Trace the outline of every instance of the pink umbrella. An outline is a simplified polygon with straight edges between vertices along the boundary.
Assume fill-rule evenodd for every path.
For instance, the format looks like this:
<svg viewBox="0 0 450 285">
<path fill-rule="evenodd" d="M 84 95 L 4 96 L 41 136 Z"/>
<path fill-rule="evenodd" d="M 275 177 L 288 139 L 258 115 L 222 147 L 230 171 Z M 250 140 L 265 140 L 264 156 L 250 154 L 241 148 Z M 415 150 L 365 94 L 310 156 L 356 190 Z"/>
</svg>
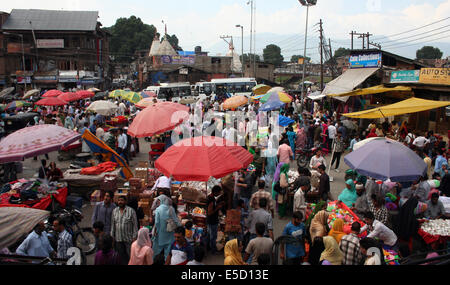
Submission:
<svg viewBox="0 0 450 285">
<path fill-rule="evenodd" d="M 61 149 L 80 139 L 81 135 L 78 133 L 68 129 L 54 125 L 38 125 L 36 126 L 21 129 L 9 135 L 0 142 L 0 163 L 5 163 L 21 161 L 27 158 L 33 157 Z"/>
<path fill-rule="evenodd" d="M 60 99 L 57 97 L 49 97 L 42 99 L 35 103 L 35 105 L 46 106 L 63 106 L 68 104 L 68 102 Z"/>
<path fill-rule="evenodd" d="M 91 91 L 87 90 L 79 90 L 81 91 L 77 91 L 76 94 L 80 96 L 83 99 L 91 98 L 96 95 L 95 94 L 95 93 Z"/>
<path fill-rule="evenodd" d="M 58 99 L 69 102 L 76 101 L 84 98 L 76 93 L 68 92 L 62 94 L 57 97 Z"/>
<path fill-rule="evenodd" d="M 128 130 L 128 135 L 139 138 L 149 137 L 172 130 L 189 118 L 189 107 L 180 104 L 169 102 L 162 102 L 160 103 L 156 103 L 148 107 L 139 113 L 133 121 Z"/>
<path fill-rule="evenodd" d="M 63 94 L 63 92 L 58 90 L 50 90 L 48 91 L 44 94 L 41 96 L 45 98 L 50 97 L 57 97 L 62 94 Z"/>
</svg>

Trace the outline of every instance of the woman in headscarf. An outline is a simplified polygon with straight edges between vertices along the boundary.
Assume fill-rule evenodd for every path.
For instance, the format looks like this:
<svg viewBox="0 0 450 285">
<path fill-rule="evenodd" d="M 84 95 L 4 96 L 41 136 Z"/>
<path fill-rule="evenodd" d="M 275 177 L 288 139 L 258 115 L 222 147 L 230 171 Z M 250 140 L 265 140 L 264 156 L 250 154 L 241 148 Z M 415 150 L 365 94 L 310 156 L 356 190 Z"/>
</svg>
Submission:
<svg viewBox="0 0 450 285">
<path fill-rule="evenodd" d="M 450 197 L 450 174 L 445 174 L 440 183 L 440 185 L 438 189 L 442 192 L 442 194 L 446 196 L 446 197 Z"/>
<path fill-rule="evenodd" d="M 322 210 L 323 211 L 318 212 L 312 220 L 311 222 L 310 231 L 310 237 L 313 242 L 315 238 L 316 237 L 322 237 L 327 235 L 328 231 L 326 227 L 327 227 L 328 214 L 326 211 Z"/>
<path fill-rule="evenodd" d="M 242 242 L 239 242 L 238 239 L 234 239 L 227 242 L 224 249 L 225 260 L 224 261 L 224 265 L 238 266 L 243 265 L 247 265 L 243 260 L 241 252 L 242 252 L 243 247 Z"/>
<path fill-rule="evenodd" d="M 353 180 L 351 179 L 350 179 L 346 181 L 346 187 L 339 196 L 338 199 L 340 201 L 344 203 L 347 207 L 352 208 L 355 203 L 358 197 L 356 190 L 355 184 Z"/>
<path fill-rule="evenodd" d="M 308 263 L 309 263 L 312 265 L 319 265 L 320 263 L 320 258 L 322 254 L 322 253 L 325 249 L 324 243 L 323 241 L 323 237 L 316 237 L 313 241 L 312 245 L 311 243 L 308 259 Z"/>
<path fill-rule="evenodd" d="M 342 265 L 342 262 L 344 258 L 344 255 L 340 249 L 338 244 L 334 238 L 329 236 L 327 236 L 323 238 L 323 242 L 325 247 L 325 249 L 322 253 L 320 259 L 321 262 L 327 261 L 333 265 Z"/>
<path fill-rule="evenodd" d="M 297 133 L 296 146 L 296 148 L 300 149 L 304 149 L 306 145 L 306 141 L 307 137 L 306 136 L 305 129 L 303 126 L 301 129 L 300 127 Z"/>
<path fill-rule="evenodd" d="M 282 177 L 288 181 L 288 174 L 290 166 L 289 164 L 284 163 L 280 163 L 278 166 L 277 170 L 275 173 L 273 182 L 272 187 L 272 195 L 275 201 L 277 201 L 277 207 L 278 213 L 281 218 L 285 216 L 286 214 L 286 210 L 287 204 L 286 206 L 287 194 L 287 188 L 284 195 L 280 194 L 275 191 L 275 186 L 277 182 L 281 181 Z"/>
<path fill-rule="evenodd" d="M 317 213 L 325 209 L 327 205 L 328 204 L 324 201 L 320 201 L 316 206 L 314 210 L 309 216 L 305 223 L 305 227 L 308 228 L 311 224 L 312 219 L 316 216 Z"/>
<path fill-rule="evenodd" d="M 144 227 L 144 228 L 140 229 L 138 233 L 138 237 L 136 241 L 132 244 L 131 248 L 129 265 L 153 265 L 153 253 L 151 239 L 150 241 L 149 229 Z"/>
<path fill-rule="evenodd" d="M 174 208 L 170 204 L 170 200 L 166 195 L 161 195 L 157 198 L 160 200 L 160 204 L 155 211 L 155 217 L 154 232 L 152 240 L 153 242 L 153 250 L 155 255 L 158 255 L 164 249 L 165 258 L 167 259 L 167 257 L 170 252 L 170 248 L 174 241 L 174 232 L 167 232 L 167 226 L 168 220 L 171 219 L 178 225 L 176 226 L 182 226 L 176 214 Z"/>
<path fill-rule="evenodd" d="M 360 240 L 360 248 L 361 252 L 366 258 L 364 264 L 365 265 L 386 265 L 384 258 L 383 249 L 380 243 L 376 240 L 372 238 L 364 238 Z M 378 254 L 372 251 L 368 251 L 371 249 L 378 249 Z"/>
<path fill-rule="evenodd" d="M 347 235 L 346 234 L 343 230 L 344 229 L 344 225 L 345 223 L 343 219 L 337 218 L 339 219 L 336 219 L 331 230 L 330 231 L 328 235 L 329 236 L 333 237 L 336 241 L 339 244 L 343 236 Z"/>
</svg>

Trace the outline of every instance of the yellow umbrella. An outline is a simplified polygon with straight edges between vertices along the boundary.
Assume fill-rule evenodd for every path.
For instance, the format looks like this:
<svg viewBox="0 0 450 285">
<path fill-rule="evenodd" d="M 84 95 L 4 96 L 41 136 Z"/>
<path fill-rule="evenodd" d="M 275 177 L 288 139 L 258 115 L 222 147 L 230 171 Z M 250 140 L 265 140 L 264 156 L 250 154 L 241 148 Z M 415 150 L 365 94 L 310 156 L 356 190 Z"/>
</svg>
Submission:
<svg viewBox="0 0 450 285">
<path fill-rule="evenodd" d="M 111 98 L 117 98 L 122 96 L 125 91 L 121 90 L 115 90 L 111 92 L 110 92 L 108 97 Z"/>
<path fill-rule="evenodd" d="M 124 92 L 121 97 L 123 99 L 128 101 L 132 103 L 136 103 L 143 99 L 141 95 L 138 93 L 130 91 L 126 92 Z"/>
<path fill-rule="evenodd" d="M 400 115 L 414 113 L 445 107 L 450 105 L 450 101 L 438 101 L 428 100 L 416 98 L 412 98 L 390 105 L 354 113 L 343 114 L 344 116 L 352 118 L 367 119 L 372 119 L 383 118 Z"/>
<path fill-rule="evenodd" d="M 261 84 L 256 86 L 255 86 L 252 90 L 255 95 L 263 95 L 267 93 L 268 93 L 268 91 L 273 87 L 271 87 L 267 85 Z"/>
<path fill-rule="evenodd" d="M 238 107 L 248 104 L 248 98 L 244 96 L 234 96 L 234 97 L 227 99 L 224 103 L 223 108 L 227 110 L 231 109 L 235 109 Z"/>
</svg>

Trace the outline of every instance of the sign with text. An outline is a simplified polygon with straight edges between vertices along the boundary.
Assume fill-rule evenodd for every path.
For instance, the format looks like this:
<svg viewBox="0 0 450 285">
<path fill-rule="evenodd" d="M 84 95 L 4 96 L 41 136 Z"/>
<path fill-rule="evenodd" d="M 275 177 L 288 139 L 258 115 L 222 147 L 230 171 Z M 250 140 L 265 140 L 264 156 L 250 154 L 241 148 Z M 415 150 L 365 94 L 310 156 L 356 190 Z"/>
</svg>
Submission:
<svg viewBox="0 0 450 285">
<path fill-rule="evenodd" d="M 450 85 L 450 68 L 422 68 L 420 74 L 420 78 L 419 82 L 421 83 L 428 84 L 449 85 Z"/>
<path fill-rule="evenodd" d="M 64 48 L 64 39 L 37 39 L 37 48 L 43 48 L 47 49 L 54 48 Z"/>
<path fill-rule="evenodd" d="M 419 82 L 420 74 L 420 70 L 402 70 L 400 71 L 393 71 L 392 70 L 390 83 L 415 83 Z"/>
<path fill-rule="evenodd" d="M 23 47 L 23 51 L 22 48 L 22 44 L 20 43 L 8 43 L 7 46 L 7 52 L 10 54 L 18 53 L 22 53 L 22 51 L 25 53 L 30 53 L 31 51 L 31 46 L 28 44 L 24 44 Z"/>
<path fill-rule="evenodd" d="M 195 64 L 195 56 L 181 56 L 178 55 L 174 56 L 161 56 L 162 63 L 165 64 L 174 64 L 187 65 L 191 65 Z"/>
<path fill-rule="evenodd" d="M 374 54 L 366 54 L 356 55 L 350 56 L 349 62 L 350 64 L 350 68 L 372 68 L 381 67 L 382 65 L 382 55 L 381 53 L 378 53 Z"/>
</svg>

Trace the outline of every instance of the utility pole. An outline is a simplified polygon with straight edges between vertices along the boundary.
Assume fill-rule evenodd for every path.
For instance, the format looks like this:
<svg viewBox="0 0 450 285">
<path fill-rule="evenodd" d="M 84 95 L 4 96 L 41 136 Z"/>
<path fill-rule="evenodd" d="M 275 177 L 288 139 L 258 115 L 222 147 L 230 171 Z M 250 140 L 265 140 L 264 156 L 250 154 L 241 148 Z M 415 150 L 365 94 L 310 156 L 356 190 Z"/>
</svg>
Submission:
<svg viewBox="0 0 450 285">
<path fill-rule="evenodd" d="M 320 90 L 323 91 L 324 76 L 323 63 L 323 49 L 324 45 L 323 36 L 323 27 L 322 25 L 323 23 L 321 18 L 319 23 L 320 27 L 320 63 L 321 67 L 320 76 Z"/>
<path fill-rule="evenodd" d="M 39 70 L 39 59 L 37 43 L 36 38 L 32 24 L 32 21 L 29 21 L 33 37 L 34 41 L 36 54 L 36 58 L 37 70 Z"/>
<path fill-rule="evenodd" d="M 234 73 L 234 53 L 233 38 L 234 37 L 230 36 L 226 35 L 228 36 L 220 36 L 220 38 L 224 40 L 229 46 L 230 50 L 231 48 L 232 54 L 232 59 L 231 66 L 232 76 Z M 231 39 L 230 43 L 229 41 L 228 43 L 227 39 Z"/>
<path fill-rule="evenodd" d="M 350 36 L 351 34 L 351 50 L 355 49 L 354 48 L 354 44 L 353 46 L 354 42 L 354 31 L 351 31 Z"/>
<path fill-rule="evenodd" d="M 242 77 L 244 77 L 244 63 L 245 65 L 244 58 L 244 49 L 243 32 L 243 26 L 241 25 L 236 25 L 237 28 L 241 28 L 241 36 L 242 52 L 242 61 L 241 59 L 242 65 Z"/>
<path fill-rule="evenodd" d="M 254 5 L 253 0 L 249 0 L 251 1 L 247 2 L 247 6 L 249 3 L 251 6 L 251 17 L 250 34 L 250 47 L 249 58 L 250 66 L 252 61 L 251 55 L 252 53 L 253 35 L 253 3 Z"/>
</svg>

